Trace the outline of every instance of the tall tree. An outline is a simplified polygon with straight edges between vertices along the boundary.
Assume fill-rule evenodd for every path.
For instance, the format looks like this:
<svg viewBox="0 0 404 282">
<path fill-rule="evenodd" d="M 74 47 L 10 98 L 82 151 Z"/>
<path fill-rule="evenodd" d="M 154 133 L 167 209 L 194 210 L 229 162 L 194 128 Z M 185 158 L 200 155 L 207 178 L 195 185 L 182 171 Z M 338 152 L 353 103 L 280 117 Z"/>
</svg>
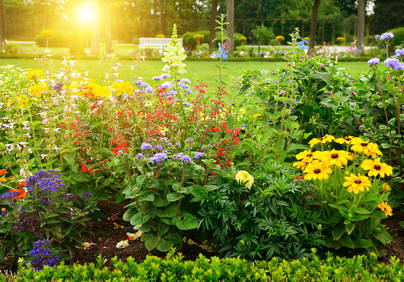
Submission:
<svg viewBox="0 0 404 282">
<path fill-rule="evenodd" d="M 100 52 L 100 16 L 97 16 L 95 20 L 94 19 L 92 34 L 91 53 L 96 56 L 98 56 Z M 97 0 L 93 0 L 92 5 L 93 3 L 93 9 L 96 9 L 96 15 L 99 15 L 99 1 Z"/>
<path fill-rule="evenodd" d="M 357 43 L 356 45 L 357 49 L 357 53 L 362 55 L 364 52 L 363 46 L 364 44 L 365 21 L 365 0 L 358 0 L 357 23 Z"/>
<path fill-rule="evenodd" d="M 6 34 L 5 25 L 5 12 L 4 1 L 2 0 L 0 0 L 0 51 L 4 51 L 3 50 L 5 46 L 5 38 Z"/>
<path fill-rule="evenodd" d="M 234 50 L 234 0 L 227 0 L 226 11 L 227 9 L 227 23 L 228 21 L 227 30 L 227 34 L 230 41 L 229 44 L 230 53 L 232 53 Z"/>
<path fill-rule="evenodd" d="M 318 11 L 320 4 L 320 0 L 314 0 L 312 8 L 311 20 L 310 37 L 309 52 L 310 54 L 314 52 L 315 42 L 316 42 L 317 24 Z"/>
<path fill-rule="evenodd" d="M 210 20 L 210 37 L 209 44 L 210 48 L 214 48 L 215 45 L 214 40 L 216 35 L 215 31 L 217 15 L 218 7 L 219 0 L 212 0 L 212 4 Z"/>
<path fill-rule="evenodd" d="M 107 0 L 104 0 L 103 3 L 104 26 L 105 36 L 105 46 L 106 54 L 110 54 L 113 53 L 112 41 L 111 26 L 111 7 L 109 3 L 111 1 Z"/>
</svg>

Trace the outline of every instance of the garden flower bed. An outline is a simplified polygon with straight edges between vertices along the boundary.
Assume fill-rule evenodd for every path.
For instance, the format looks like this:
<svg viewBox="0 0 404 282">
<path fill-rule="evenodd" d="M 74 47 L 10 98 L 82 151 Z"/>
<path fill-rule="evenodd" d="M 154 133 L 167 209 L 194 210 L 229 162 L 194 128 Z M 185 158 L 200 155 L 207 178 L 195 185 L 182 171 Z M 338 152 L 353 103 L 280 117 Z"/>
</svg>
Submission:
<svg viewBox="0 0 404 282">
<path fill-rule="evenodd" d="M 292 34 L 293 52 L 285 57 L 289 62 L 269 78 L 265 72 L 251 70 L 242 76 L 238 88 L 225 87 L 222 81 L 225 49 L 218 51 L 219 70 L 218 85 L 212 88 L 202 83 L 194 85 L 186 76 L 185 54 L 174 30 L 171 42 L 164 53 L 162 74 L 154 77 L 150 85 L 137 76 L 133 83 L 119 80 L 119 65 L 115 66 L 101 84 L 74 70 L 74 61 L 64 61 L 64 71 L 60 73 L 0 67 L 0 143 L 2 157 L 0 161 L 0 268 L 15 271 L 19 263 L 17 279 L 77 279 L 101 279 L 120 278 L 147 279 L 158 277 L 193 279 L 198 272 L 205 279 L 282 279 L 293 274 L 298 280 L 319 277 L 347 277 L 369 279 L 398 277 L 402 268 L 397 258 L 385 259 L 391 263 L 385 270 L 375 262 L 385 254 L 403 257 L 401 221 L 402 217 L 403 185 L 402 177 L 403 149 L 402 131 L 403 77 L 402 48 L 384 62 L 388 69 L 380 70 L 378 57 L 369 61 L 369 72 L 354 77 L 339 69 L 336 61 L 329 58 L 307 56 L 297 33 Z M 173 255 L 173 248 L 181 249 L 187 259 L 197 260 L 183 263 Z M 51 268 L 62 261 L 70 265 L 76 262 L 97 264 L 84 266 Z M 251 262 L 238 259 L 198 258 L 199 252 L 207 256 L 240 257 Z M 332 258 L 336 255 L 367 254 L 353 259 Z M 169 251 L 167 259 L 145 257 L 149 254 L 163 256 Z M 124 259 L 133 256 L 125 264 L 116 260 L 114 256 Z M 121 271 L 102 269 L 104 261 L 107 266 Z M 86 269 L 74 274 L 71 269 Z M 396 244 L 390 245 L 397 236 Z"/>
</svg>

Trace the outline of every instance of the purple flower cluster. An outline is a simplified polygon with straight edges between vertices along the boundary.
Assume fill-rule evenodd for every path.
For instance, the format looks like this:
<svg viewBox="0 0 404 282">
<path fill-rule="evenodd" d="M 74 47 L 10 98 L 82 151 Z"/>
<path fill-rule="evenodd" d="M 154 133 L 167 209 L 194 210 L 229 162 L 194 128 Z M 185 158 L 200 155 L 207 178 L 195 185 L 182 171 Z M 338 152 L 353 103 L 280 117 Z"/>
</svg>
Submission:
<svg viewBox="0 0 404 282">
<path fill-rule="evenodd" d="M 376 35 L 375 38 L 380 40 L 383 41 L 388 39 L 392 39 L 394 36 L 394 34 L 390 32 L 386 32 L 379 36 L 380 35 Z"/>
<path fill-rule="evenodd" d="M 206 154 L 202 152 L 197 152 L 195 156 L 194 157 L 195 160 L 197 160 L 203 156 L 204 155 Z"/>
<path fill-rule="evenodd" d="M 32 250 L 29 254 L 30 255 L 29 260 L 31 264 L 31 266 L 35 271 L 39 271 L 43 269 L 45 265 L 52 267 L 58 265 L 58 264 L 60 260 L 59 256 L 55 255 L 51 253 L 50 247 L 44 247 L 43 245 L 50 242 L 47 238 L 43 240 L 39 240 L 35 242 L 34 241 L 34 246 Z"/>
<path fill-rule="evenodd" d="M 52 87 L 58 92 L 60 92 L 61 91 L 63 87 L 63 83 L 62 82 L 58 82 Z"/>
<path fill-rule="evenodd" d="M 378 58 L 373 58 L 369 60 L 368 61 L 369 66 L 372 66 L 380 64 L 380 59 Z"/>
<path fill-rule="evenodd" d="M 183 153 L 179 153 L 175 155 L 174 154 L 174 158 L 178 160 L 181 159 L 184 163 L 188 163 L 191 162 L 192 159 L 191 158 L 189 155 L 184 155 Z"/>
<path fill-rule="evenodd" d="M 387 58 L 384 62 L 384 64 L 388 67 L 390 67 L 394 69 L 395 70 L 403 70 L 404 68 L 404 63 L 401 63 L 398 59 L 394 58 Z"/>
<path fill-rule="evenodd" d="M 149 158 L 149 159 L 151 162 L 153 164 L 162 162 L 168 158 L 168 156 L 164 153 L 156 153 L 154 156 Z"/>
<path fill-rule="evenodd" d="M 143 151 L 147 150 L 151 150 L 153 148 L 152 145 L 148 144 L 150 143 L 143 142 L 141 145 L 141 150 Z"/>
<path fill-rule="evenodd" d="M 139 160 L 143 159 L 144 155 L 142 153 L 138 153 L 137 156 L 138 160 Z"/>
<path fill-rule="evenodd" d="M 396 53 L 395 57 L 404 57 L 404 48 L 400 49 L 396 49 L 395 51 L 395 55 Z"/>
<path fill-rule="evenodd" d="M 83 192 L 81 195 L 81 196 L 83 199 L 87 199 L 93 196 L 93 193 L 86 191 L 87 192 Z"/>
<path fill-rule="evenodd" d="M 62 180 L 61 175 L 58 171 L 54 170 L 49 170 L 47 171 L 39 171 L 35 174 L 29 177 L 27 181 L 26 182 L 26 186 L 27 190 L 31 193 L 34 193 L 35 190 L 38 190 L 39 195 L 40 194 L 46 191 L 56 192 L 61 189 L 65 187 L 65 185 Z"/>
<path fill-rule="evenodd" d="M 0 195 L 0 199 L 3 200 L 12 200 L 16 198 L 16 196 L 21 192 L 15 191 L 17 192 L 6 192 Z"/>
<path fill-rule="evenodd" d="M 74 200 L 77 196 L 73 193 L 64 193 L 60 196 L 63 198 L 67 201 L 70 202 Z"/>
</svg>

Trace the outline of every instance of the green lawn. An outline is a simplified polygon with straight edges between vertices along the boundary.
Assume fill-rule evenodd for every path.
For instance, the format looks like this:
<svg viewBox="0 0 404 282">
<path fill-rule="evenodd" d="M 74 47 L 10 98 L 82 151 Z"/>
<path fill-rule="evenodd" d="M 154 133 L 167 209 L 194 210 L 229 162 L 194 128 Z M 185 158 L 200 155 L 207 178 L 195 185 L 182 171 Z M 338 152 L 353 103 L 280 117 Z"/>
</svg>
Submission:
<svg viewBox="0 0 404 282">
<path fill-rule="evenodd" d="M 132 81 L 139 76 L 146 81 L 150 82 L 153 76 L 160 75 L 163 64 L 161 61 L 137 61 L 123 60 L 119 62 L 120 64 L 120 79 L 128 81 Z M 233 84 L 237 82 L 237 78 L 242 75 L 245 71 L 250 69 L 267 70 L 274 70 L 286 64 L 285 62 L 224 62 L 223 80 L 228 84 Z M 201 62 L 191 61 L 187 63 L 187 74 L 183 75 L 194 82 L 201 81 L 211 85 L 215 85 L 218 77 L 218 63 L 214 62 Z M 52 72 L 57 72 L 62 70 L 62 60 L 56 60 L 12 59 L 0 59 L 0 65 L 14 65 L 18 67 L 30 69 L 38 68 Z M 114 63 L 110 61 L 80 60 L 76 62 L 75 69 L 80 72 L 88 72 L 90 77 L 95 79 L 100 82 L 103 80 L 106 72 L 111 72 Z M 368 66 L 366 62 L 343 62 L 338 65 L 351 73 L 360 73 L 368 70 Z M 131 66 L 135 66 L 135 71 L 131 71 Z"/>
</svg>

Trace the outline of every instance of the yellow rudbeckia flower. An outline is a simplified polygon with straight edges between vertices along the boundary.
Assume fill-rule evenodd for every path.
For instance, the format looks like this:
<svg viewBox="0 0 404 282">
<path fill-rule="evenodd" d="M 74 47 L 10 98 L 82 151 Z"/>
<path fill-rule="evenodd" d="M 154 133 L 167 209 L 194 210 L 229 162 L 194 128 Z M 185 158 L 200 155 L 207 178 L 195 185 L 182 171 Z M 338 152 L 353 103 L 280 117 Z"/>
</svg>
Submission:
<svg viewBox="0 0 404 282">
<path fill-rule="evenodd" d="M 360 175 L 360 174 L 355 175 L 351 173 L 351 175 L 346 177 L 343 186 L 348 186 L 348 192 L 352 192 L 356 194 L 365 190 L 369 190 L 370 186 L 371 188 L 371 183 L 368 177 Z"/>
<path fill-rule="evenodd" d="M 361 168 L 365 170 L 369 170 L 368 175 L 377 177 L 376 176 L 380 175 L 381 178 L 388 176 L 392 174 L 392 167 L 384 163 L 380 163 L 380 158 L 378 158 L 374 160 L 368 159 L 363 161 L 361 165 Z"/>
</svg>

